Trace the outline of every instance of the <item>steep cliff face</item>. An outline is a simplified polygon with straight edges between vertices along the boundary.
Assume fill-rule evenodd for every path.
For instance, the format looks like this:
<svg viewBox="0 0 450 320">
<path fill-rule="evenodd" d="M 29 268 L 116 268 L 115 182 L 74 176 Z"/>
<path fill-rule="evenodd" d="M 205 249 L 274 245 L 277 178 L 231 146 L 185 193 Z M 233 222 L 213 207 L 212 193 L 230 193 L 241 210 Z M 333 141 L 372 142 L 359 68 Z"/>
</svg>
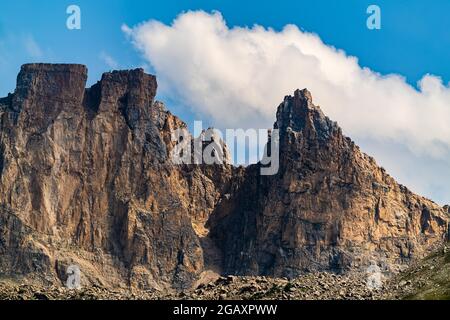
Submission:
<svg viewBox="0 0 450 320">
<path fill-rule="evenodd" d="M 448 216 L 441 207 L 430 201 L 416 195 L 397 183 L 370 157 L 361 152 L 351 140 L 343 135 L 336 123 L 325 117 L 319 107 L 313 105 L 311 94 L 306 90 L 296 90 L 293 96 L 287 96 L 278 108 L 275 128 L 280 130 L 280 170 L 276 176 L 259 176 L 259 165 L 249 166 L 229 199 L 223 199 L 211 217 L 211 236 L 215 238 L 224 253 L 224 269 L 226 273 L 239 274 L 259 274 L 291 277 L 303 272 L 323 270 L 339 272 L 367 267 L 372 261 L 382 263 L 392 269 L 407 263 L 413 258 L 422 257 L 429 247 L 440 242 L 446 236 Z"/>
<path fill-rule="evenodd" d="M 126 282 L 143 287 L 163 282 L 179 287 L 188 286 L 203 268 L 202 249 L 191 222 L 193 211 L 202 211 L 206 217 L 214 206 L 217 195 L 212 176 L 204 175 L 199 167 L 191 168 L 172 165 L 168 155 L 171 148 L 170 131 L 187 126 L 183 122 L 166 111 L 162 103 L 154 101 L 157 85 L 155 77 L 145 74 L 142 69 L 105 73 L 97 84 L 86 90 L 87 69 L 80 65 L 59 65 L 32 64 L 23 66 L 17 80 L 17 88 L 13 95 L 1 101 L 1 124 L 0 139 L 2 164 L 0 190 L 0 266 L 2 274 L 26 274 L 37 271 L 46 275 L 49 280 L 55 275 L 65 278 L 65 268 L 72 263 L 79 265 L 90 281 L 119 283 Z M 228 171 L 225 166 L 220 172 Z"/>
<path fill-rule="evenodd" d="M 338 126 L 323 115 L 307 91 L 296 91 L 293 97 L 287 96 L 278 109 L 275 128 L 280 130 L 280 171 L 274 176 L 260 176 L 259 164 L 237 168 L 227 165 L 176 165 L 170 155 L 176 144 L 170 137 L 174 130 L 187 128 L 186 124 L 166 110 L 163 104 L 155 100 L 157 84 L 155 77 L 144 73 L 141 69 L 105 73 L 99 82 L 86 90 L 87 68 L 81 65 L 28 64 L 23 66 L 18 76 L 16 91 L 0 101 L 0 277 L 26 277 L 50 283 L 66 280 L 67 265 L 79 265 L 85 283 L 96 283 L 104 286 L 163 287 L 187 288 L 207 269 L 230 274 L 295 275 L 308 270 L 342 271 L 355 269 L 371 260 L 385 260 L 392 266 L 408 263 L 413 257 L 421 257 L 428 248 L 441 242 L 447 231 L 448 214 L 433 202 L 417 196 L 398 184 L 343 135 Z M 198 143 L 189 135 L 190 143 Z"/>
</svg>

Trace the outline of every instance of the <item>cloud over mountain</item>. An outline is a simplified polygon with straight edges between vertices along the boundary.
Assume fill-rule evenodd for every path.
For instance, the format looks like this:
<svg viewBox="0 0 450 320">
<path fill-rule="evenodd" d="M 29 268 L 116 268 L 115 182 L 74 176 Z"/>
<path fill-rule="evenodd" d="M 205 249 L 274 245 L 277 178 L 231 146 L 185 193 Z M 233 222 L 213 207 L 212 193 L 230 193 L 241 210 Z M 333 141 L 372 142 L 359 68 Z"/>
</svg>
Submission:
<svg viewBox="0 0 450 320">
<path fill-rule="evenodd" d="M 403 146 L 408 154 L 414 157 L 435 159 L 441 161 L 448 158 L 450 147 L 450 86 L 436 76 L 427 74 L 418 83 L 418 89 L 408 84 L 402 76 L 395 74 L 383 75 L 359 65 L 356 57 L 349 56 L 343 51 L 323 43 L 318 35 L 302 31 L 294 25 L 287 25 L 279 32 L 256 25 L 250 28 L 228 27 L 220 12 L 207 13 L 200 11 L 182 13 L 168 26 L 154 19 L 131 28 L 125 25 L 121 27 L 157 73 L 162 92 L 170 95 L 200 114 L 211 117 L 216 126 L 239 127 L 272 127 L 274 112 L 282 97 L 297 88 L 307 87 L 312 93 L 316 104 L 320 105 L 326 114 L 338 122 L 346 134 L 357 140 L 367 140 Z"/>
</svg>

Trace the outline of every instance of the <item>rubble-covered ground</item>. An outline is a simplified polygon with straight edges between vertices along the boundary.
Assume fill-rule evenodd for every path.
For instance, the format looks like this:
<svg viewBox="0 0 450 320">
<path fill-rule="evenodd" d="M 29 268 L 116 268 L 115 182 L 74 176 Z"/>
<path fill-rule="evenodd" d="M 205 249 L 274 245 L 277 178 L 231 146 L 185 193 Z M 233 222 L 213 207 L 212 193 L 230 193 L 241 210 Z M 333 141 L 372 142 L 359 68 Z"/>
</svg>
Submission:
<svg viewBox="0 0 450 320">
<path fill-rule="evenodd" d="M 199 284 L 196 288 L 181 292 L 174 291 L 138 290 L 117 289 L 113 290 L 96 286 L 85 287 L 78 290 L 71 290 L 63 286 L 42 286 L 31 284 L 23 284 L 9 280 L 0 280 L 0 300 L 65 300 L 69 299 L 82 300 L 143 300 L 173 299 L 202 300 L 240 300 L 244 299 L 265 300 L 352 300 L 407 299 L 450 299 L 450 250 L 445 246 L 424 259 L 415 263 L 408 269 L 390 278 L 382 277 L 382 287 L 368 285 L 368 274 L 363 272 L 340 275 L 329 273 L 310 273 L 294 279 L 280 278 L 240 276 L 233 276 L 221 277 Z"/>
<path fill-rule="evenodd" d="M 260 277 L 241 277 L 235 276 L 221 277 L 214 281 L 207 284 L 201 284 L 197 288 L 183 292 L 166 292 L 134 290 L 130 291 L 122 289 L 118 290 L 110 290 L 96 286 L 82 288 L 78 290 L 69 290 L 63 286 L 59 287 L 55 286 L 46 287 L 27 284 L 18 284 L 4 281 L 0 283 L 0 299 L 38 300 L 57 299 L 79 299 L 83 300 L 100 299 L 185 299 L 193 300 L 198 299 L 216 300 L 235 299 L 281 299 L 285 300 L 292 299 L 298 300 L 337 299 L 381 299 L 386 296 L 383 289 L 371 289 L 367 286 L 365 277 L 353 275 L 342 276 L 329 273 L 312 273 L 295 279 Z"/>
</svg>

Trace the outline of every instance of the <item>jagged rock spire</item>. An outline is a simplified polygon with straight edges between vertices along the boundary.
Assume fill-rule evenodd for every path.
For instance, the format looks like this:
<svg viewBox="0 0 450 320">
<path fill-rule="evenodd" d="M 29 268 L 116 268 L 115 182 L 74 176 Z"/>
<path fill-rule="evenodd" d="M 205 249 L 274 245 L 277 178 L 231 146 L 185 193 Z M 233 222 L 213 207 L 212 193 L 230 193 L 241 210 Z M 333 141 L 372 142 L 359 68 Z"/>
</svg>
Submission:
<svg viewBox="0 0 450 320">
<path fill-rule="evenodd" d="M 281 135 L 289 131 L 293 131 L 297 132 L 304 131 L 313 134 L 322 140 L 330 137 L 335 132 L 339 130 L 337 124 L 324 115 L 320 107 L 314 105 L 311 93 L 306 88 L 302 90 L 296 89 L 293 96 L 285 96 L 284 100 L 277 109 L 276 120 L 273 128 L 281 130 Z"/>
</svg>

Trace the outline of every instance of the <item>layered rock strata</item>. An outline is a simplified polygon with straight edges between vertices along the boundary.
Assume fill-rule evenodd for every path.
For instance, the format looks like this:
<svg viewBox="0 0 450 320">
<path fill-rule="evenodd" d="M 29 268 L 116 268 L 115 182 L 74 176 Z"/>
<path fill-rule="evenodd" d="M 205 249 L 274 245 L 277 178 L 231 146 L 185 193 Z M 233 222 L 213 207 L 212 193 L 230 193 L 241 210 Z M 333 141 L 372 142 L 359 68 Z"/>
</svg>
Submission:
<svg viewBox="0 0 450 320">
<path fill-rule="evenodd" d="M 313 102 L 309 91 L 297 90 L 293 96 L 287 96 L 279 107 L 274 128 L 280 131 L 280 169 L 276 175 L 260 176 L 260 164 L 237 168 L 227 164 L 175 164 L 170 155 L 177 143 L 171 137 L 176 129 L 187 129 L 186 124 L 166 110 L 163 104 L 155 100 L 157 85 L 155 77 L 144 73 L 142 69 L 104 73 L 99 82 L 86 90 L 87 70 L 83 65 L 29 64 L 23 66 L 18 76 L 16 91 L 0 101 L 0 275 L 5 278 L 24 278 L 47 283 L 65 283 L 69 264 L 81 267 L 84 285 L 95 283 L 107 287 L 166 288 L 187 289 L 210 269 L 223 274 L 293 276 L 310 271 L 347 272 L 371 263 L 384 263 L 391 268 L 408 264 L 412 259 L 421 257 L 432 247 L 442 242 L 448 231 L 448 212 L 431 201 L 416 195 L 399 184 L 353 143 Z M 224 143 L 220 143 L 224 157 L 228 155 Z"/>
</svg>

